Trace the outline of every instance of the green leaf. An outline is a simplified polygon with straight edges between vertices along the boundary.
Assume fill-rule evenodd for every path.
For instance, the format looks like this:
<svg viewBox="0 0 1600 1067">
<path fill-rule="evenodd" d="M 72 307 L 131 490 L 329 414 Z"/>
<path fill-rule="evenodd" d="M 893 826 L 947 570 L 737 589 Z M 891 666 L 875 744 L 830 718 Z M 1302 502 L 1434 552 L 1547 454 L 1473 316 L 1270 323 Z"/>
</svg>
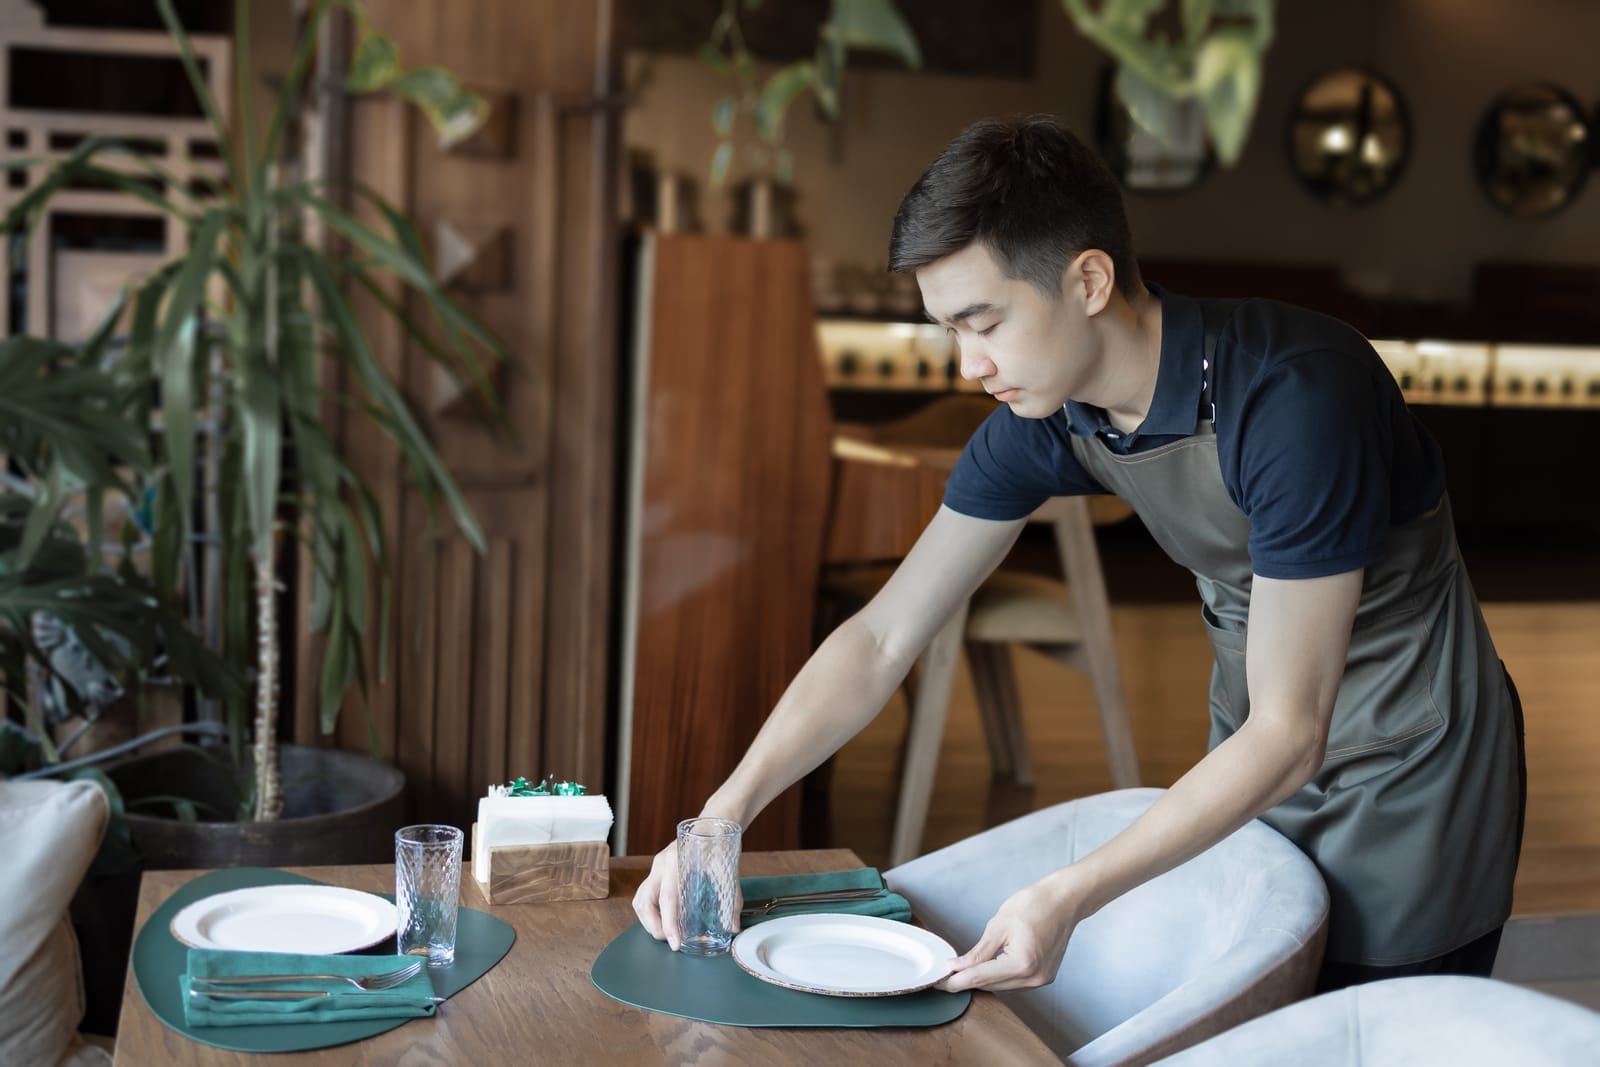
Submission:
<svg viewBox="0 0 1600 1067">
<path fill-rule="evenodd" d="M 440 134 L 442 143 L 449 145 L 470 137 L 488 117 L 488 104 L 480 95 L 463 90 L 454 74 L 437 67 L 423 67 L 404 72 L 393 79 L 388 87 L 421 109 Z"/>
<path fill-rule="evenodd" d="M 282 483 L 282 417 L 280 383 L 264 360 L 250 359 L 244 364 L 236 417 L 242 434 L 246 497 L 251 551 L 255 554 L 269 557 L 272 553 L 272 538 L 277 516 L 277 502 Z"/>
<path fill-rule="evenodd" d="M 195 408 L 193 363 L 195 322 L 217 254 L 217 242 L 226 216 L 218 212 L 207 212 L 172 284 L 165 317 L 154 341 L 154 358 L 159 361 L 164 434 L 167 460 L 180 507 L 182 528 L 186 535 L 192 514 Z"/>
<path fill-rule="evenodd" d="M 698 59 L 715 73 L 721 76 L 729 76 L 734 73 L 734 69 L 728 57 L 718 48 L 708 42 L 700 44 L 696 54 Z"/>
<path fill-rule="evenodd" d="M 830 26 L 824 26 L 820 33 L 816 53 L 816 73 L 814 87 L 822 112 L 830 121 L 838 119 L 844 70 L 846 58 L 844 41 Z"/>
<path fill-rule="evenodd" d="M 235 165 L 229 129 L 223 118 L 193 51 L 192 45 L 175 12 L 171 0 L 156 0 L 158 10 L 179 53 L 180 63 L 209 123 L 227 169 L 237 187 L 239 176 Z M 246 57 L 239 57 L 241 61 L 248 61 Z"/>
<path fill-rule="evenodd" d="M 435 490 L 444 496 L 460 529 L 479 552 L 486 550 L 482 531 L 455 482 L 417 424 L 395 385 L 373 355 L 361 327 L 326 263 L 308 250 L 301 249 L 303 267 L 316 288 L 328 323 L 339 343 L 336 355 L 350 366 L 396 440 L 424 491 Z"/>
<path fill-rule="evenodd" d="M 335 631 L 330 633 L 324 649 L 319 682 L 319 716 L 321 732 L 326 735 L 332 733 L 340 714 L 343 695 L 351 677 L 350 657 L 351 649 L 336 626 Z"/>
<path fill-rule="evenodd" d="M 814 83 L 816 67 L 812 61 L 805 60 L 793 63 L 779 70 L 769 78 L 762 90 L 755 111 L 755 121 L 758 134 L 766 141 L 773 142 L 779 135 L 785 113 L 796 96 Z"/>
<path fill-rule="evenodd" d="M 834 0 L 829 22 L 847 47 L 884 52 L 897 56 L 911 69 L 920 69 L 922 65 L 920 50 L 913 32 L 890 0 Z"/>
<path fill-rule="evenodd" d="M 737 110 L 737 105 L 733 97 L 722 97 L 716 104 L 713 111 L 713 127 L 719 138 L 726 138 L 730 136 Z"/>
<path fill-rule="evenodd" d="M 1165 145 L 1170 145 L 1177 114 L 1177 105 L 1170 95 L 1151 83 L 1135 70 L 1125 64 L 1118 67 L 1115 80 L 1117 94 L 1135 123 Z"/>
<path fill-rule="evenodd" d="M 778 154 L 775 178 L 777 182 L 784 187 L 789 187 L 793 180 L 793 156 L 789 149 L 783 147 Z"/>
<path fill-rule="evenodd" d="M 1223 166 L 1231 166 L 1238 160 L 1245 144 L 1259 95 L 1261 79 L 1261 59 L 1254 47 L 1251 32 L 1224 27 L 1213 32 L 1201 49 L 1196 63 L 1196 76 L 1208 131 Z"/>
<path fill-rule="evenodd" d="M 63 496 L 62 468 L 58 462 L 51 462 L 47 469 L 32 510 L 24 526 L 21 543 L 14 565 L 18 570 L 25 570 L 32 565 L 35 557 L 57 520 Z"/>
<path fill-rule="evenodd" d="M 263 167 L 278 160 L 278 143 L 291 118 L 300 112 L 299 98 L 309 71 L 312 53 L 321 36 L 322 25 L 331 5 L 323 2 L 313 2 L 310 9 L 310 14 L 298 31 L 297 42 L 288 73 L 278 91 L 264 144 L 258 157 L 258 163 Z M 249 188 L 259 196 L 268 193 L 263 173 L 252 178 Z M 235 62 L 249 62 L 245 57 L 235 57 Z"/>
<path fill-rule="evenodd" d="M 720 189 L 724 186 L 733 155 L 734 147 L 732 141 L 722 141 L 714 152 L 710 175 L 712 187 Z"/>
<path fill-rule="evenodd" d="M 394 41 L 386 35 L 368 30 L 361 39 L 351 63 L 345 89 L 354 93 L 367 93 L 381 89 L 392 81 L 399 73 L 399 51 Z"/>
<path fill-rule="evenodd" d="M 1195 47 L 1210 27 L 1214 14 L 1213 0 L 1182 0 L 1182 16 L 1185 45 L 1191 49 Z"/>
</svg>

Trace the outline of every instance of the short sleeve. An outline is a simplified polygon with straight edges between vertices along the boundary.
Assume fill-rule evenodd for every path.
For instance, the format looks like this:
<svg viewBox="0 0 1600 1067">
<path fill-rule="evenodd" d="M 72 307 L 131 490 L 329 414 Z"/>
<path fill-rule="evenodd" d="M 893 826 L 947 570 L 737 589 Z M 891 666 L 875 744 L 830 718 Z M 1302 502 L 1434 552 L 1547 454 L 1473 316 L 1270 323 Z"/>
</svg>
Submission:
<svg viewBox="0 0 1600 1067">
<path fill-rule="evenodd" d="M 1389 528 L 1393 442 L 1391 414 L 1382 392 L 1361 362 L 1336 351 L 1320 350 L 1285 359 L 1263 373 L 1240 417 L 1238 497 L 1249 520 L 1249 547 L 1254 573 L 1269 578 L 1312 578 L 1347 572 L 1375 563 L 1383 553 Z"/>
<path fill-rule="evenodd" d="M 944 504 L 956 512 L 976 518 L 1007 521 L 1028 516 L 1050 497 L 1105 492 L 1072 453 L 1065 417 L 1060 413 L 1043 420 L 1017 417 L 1008 407 L 1001 406 L 982 423 L 965 447 L 946 484 Z"/>
</svg>

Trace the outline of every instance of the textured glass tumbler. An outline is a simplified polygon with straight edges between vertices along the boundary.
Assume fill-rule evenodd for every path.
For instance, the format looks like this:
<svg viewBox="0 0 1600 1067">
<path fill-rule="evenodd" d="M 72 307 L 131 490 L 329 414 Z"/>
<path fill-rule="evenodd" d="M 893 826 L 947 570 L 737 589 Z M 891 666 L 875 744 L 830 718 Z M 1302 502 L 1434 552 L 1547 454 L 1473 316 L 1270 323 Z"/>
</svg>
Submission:
<svg viewBox="0 0 1600 1067">
<path fill-rule="evenodd" d="M 428 966 L 448 966 L 454 963 L 463 837 L 461 829 L 444 825 L 415 825 L 400 829 L 395 836 L 396 863 L 397 951 L 400 955 L 426 956 Z"/>
<path fill-rule="evenodd" d="M 694 818 L 679 823 L 677 830 L 677 851 L 679 878 L 679 903 L 680 951 L 694 956 L 717 956 L 728 952 L 735 933 L 738 906 L 739 868 L 742 828 L 737 822 L 710 818 Z"/>
</svg>

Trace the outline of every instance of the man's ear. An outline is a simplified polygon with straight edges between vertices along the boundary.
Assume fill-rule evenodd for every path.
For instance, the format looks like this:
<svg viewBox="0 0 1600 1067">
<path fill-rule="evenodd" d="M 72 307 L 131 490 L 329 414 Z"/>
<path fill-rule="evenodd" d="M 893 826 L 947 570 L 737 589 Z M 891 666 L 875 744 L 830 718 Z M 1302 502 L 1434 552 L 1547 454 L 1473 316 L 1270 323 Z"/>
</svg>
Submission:
<svg viewBox="0 0 1600 1067">
<path fill-rule="evenodd" d="M 1083 300 L 1085 313 L 1090 316 L 1098 314 L 1108 305 L 1115 290 L 1115 267 L 1112 258 L 1102 250 L 1091 248 L 1079 254 L 1065 273 L 1063 284 L 1075 290 L 1074 294 Z"/>
</svg>

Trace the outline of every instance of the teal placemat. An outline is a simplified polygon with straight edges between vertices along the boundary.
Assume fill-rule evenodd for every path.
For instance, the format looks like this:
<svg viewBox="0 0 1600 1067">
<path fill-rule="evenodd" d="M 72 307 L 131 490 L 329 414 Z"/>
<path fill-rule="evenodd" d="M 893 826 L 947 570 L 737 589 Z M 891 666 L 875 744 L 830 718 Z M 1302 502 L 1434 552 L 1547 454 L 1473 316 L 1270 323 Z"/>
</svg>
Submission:
<svg viewBox="0 0 1600 1067">
<path fill-rule="evenodd" d="M 970 1002 L 970 992 L 950 993 L 932 989 L 900 996 L 874 997 L 838 997 L 806 993 L 779 987 L 748 974 L 728 955 L 704 958 L 673 951 L 635 923 L 610 943 L 597 958 L 590 971 L 593 984 L 612 998 L 639 1008 L 705 1022 L 753 1027 L 922 1027 L 942 1024 L 960 1017 Z"/>
<path fill-rule="evenodd" d="M 170 921 L 181 908 L 213 894 L 258 886 L 284 884 L 320 884 L 318 880 L 270 868 L 238 868 L 202 874 L 176 891 L 171 898 L 156 909 L 133 943 L 132 968 L 137 987 L 154 1014 L 167 1026 L 196 1041 L 224 1049 L 251 1052 L 286 1052 L 331 1047 L 370 1037 L 412 1021 L 406 1018 L 335 1022 L 190 1028 L 185 1023 L 179 978 L 185 971 L 188 948 L 171 936 Z M 483 912 L 462 907 L 459 913 L 455 964 L 446 968 L 427 968 L 437 995 L 448 998 L 478 979 L 507 954 L 516 936 L 510 925 Z M 393 938 L 361 954 L 394 957 Z"/>
</svg>

